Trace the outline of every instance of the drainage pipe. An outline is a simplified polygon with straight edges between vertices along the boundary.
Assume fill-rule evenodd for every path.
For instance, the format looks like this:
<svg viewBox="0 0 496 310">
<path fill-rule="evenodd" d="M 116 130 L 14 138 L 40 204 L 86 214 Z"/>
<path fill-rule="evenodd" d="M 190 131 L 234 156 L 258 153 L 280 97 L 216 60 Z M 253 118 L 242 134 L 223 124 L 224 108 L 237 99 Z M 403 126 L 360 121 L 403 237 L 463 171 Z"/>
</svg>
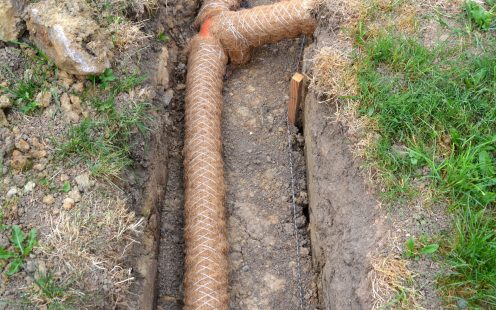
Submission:
<svg viewBox="0 0 496 310">
<path fill-rule="evenodd" d="M 228 264 L 227 259 L 228 245 L 226 233 L 224 202 L 225 190 L 223 164 L 221 130 L 222 93 L 223 79 L 229 56 L 234 63 L 243 63 L 249 61 L 251 48 L 267 43 L 295 37 L 301 34 L 311 34 L 316 24 L 311 14 L 314 7 L 314 0 L 294 0 L 233 12 L 226 10 L 238 6 L 237 0 L 206 0 L 197 20 L 202 23 L 201 32 L 191 40 L 188 66 L 185 107 L 185 144 L 184 149 L 185 189 L 185 237 L 186 249 L 184 285 L 185 293 L 184 301 L 186 309 L 228 309 Z"/>
</svg>

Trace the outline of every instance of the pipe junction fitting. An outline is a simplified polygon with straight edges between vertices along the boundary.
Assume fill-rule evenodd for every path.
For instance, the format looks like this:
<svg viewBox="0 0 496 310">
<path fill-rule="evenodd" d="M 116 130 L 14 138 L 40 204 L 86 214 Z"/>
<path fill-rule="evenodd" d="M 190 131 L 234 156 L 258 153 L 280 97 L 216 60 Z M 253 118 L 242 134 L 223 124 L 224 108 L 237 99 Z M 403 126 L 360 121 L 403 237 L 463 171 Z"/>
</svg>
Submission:
<svg viewBox="0 0 496 310">
<path fill-rule="evenodd" d="M 228 245 L 226 233 L 224 202 L 225 191 L 222 150 L 221 123 L 223 77 L 229 56 L 234 63 L 244 63 L 249 60 L 252 48 L 268 43 L 272 43 L 287 38 L 294 38 L 301 34 L 310 34 L 314 31 L 315 22 L 311 12 L 315 7 L 314 0 L 291 0 L 234 12 L 228 11 L 239 7 L 239 0 L 206 0 L 197 18 L 197 24 L 201 24 L 200 33 L 191 40 L 186 84 L 184 165 L 185 173 L 185 233 L 186 251 L 184 284 L 185 294 L 184 301 L 186 309 L 228 309 L 228 263 L 227 259 Z"/>
</svg>

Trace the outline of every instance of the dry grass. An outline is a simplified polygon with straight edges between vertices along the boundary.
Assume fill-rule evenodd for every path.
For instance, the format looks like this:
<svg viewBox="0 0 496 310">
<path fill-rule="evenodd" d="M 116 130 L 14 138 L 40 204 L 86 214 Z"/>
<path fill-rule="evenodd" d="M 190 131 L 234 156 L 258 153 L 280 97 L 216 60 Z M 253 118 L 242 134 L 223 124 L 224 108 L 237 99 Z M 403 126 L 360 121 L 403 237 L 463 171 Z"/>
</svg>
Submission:
<svg viewBox="0 0 496 310">
<path fill-rule="evenodd" d="M 102 198 L 98 193 L 89 193 L 82 202 L 78 204 L 77 210 L 62 213 L 57 217 L 51 219 L 50 232 L 41 239 L 40 245 L 44 253 L 48 256 L 48 260 L 52 266 L 51 272 L 67 279 L 77 279 L 74 289 L 92 297 L 99 296 L 112 300 L 114 306 L 123 302 L 117 296 L 123 297 L 133 279 L 131 275 L 131 270 L 123 267 L 126 255 L 139 238 L 137 237 L 141 232 L 143 219 L 137 219 L 133 212 L 129 212 L 125 202 L 108 198 Z M 33 302 L 40 302 L 36 298 Z"/>
<path fill-rule="evenodd" d="M 372 291 L 374 300 L 373 309 L 421 309 L 418 301 L 420 294 L 410 285 L 413 281 L 414 275 L 408 268 L 408 261 L 391 255 L 389 256 L 376 258 L 372 260 L 372 265 L 373 269 L 372 276 Z"/>
<path fill-rule="evenodd" d="M 356 78 L 351 67 L 351 61 L 348 55 L 346 55 L 340 50 L 331 46 L 328 46 L 321 49 L 312 61 L 313 63 L 313 77 L 311 81 L 310 87 L 319 94 L 323 94 L 330 98 L 334 99 L 340 97 L 348 97 L 356 94 L 357 86 Z"/>
<path fill-rule="evenodd" d="M 108 30 L 111 33 L 113 45 L 121 52 L 127 51 L 127 50 L 140 47 L 144 41 L 150 37 L 149 35 L 145 35 L 141 29 L 143 28 L 144 24 L 143 22 L 132 22 L 127 20 L 120 22 L 111 24 Z"/>
</svg>

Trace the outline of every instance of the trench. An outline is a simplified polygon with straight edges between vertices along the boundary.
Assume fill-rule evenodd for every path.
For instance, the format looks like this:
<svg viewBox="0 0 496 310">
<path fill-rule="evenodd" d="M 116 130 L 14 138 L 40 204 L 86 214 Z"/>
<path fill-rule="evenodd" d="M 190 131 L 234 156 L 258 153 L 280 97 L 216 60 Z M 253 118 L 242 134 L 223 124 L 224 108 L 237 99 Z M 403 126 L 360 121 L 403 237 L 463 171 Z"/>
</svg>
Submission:
<svg viewBox="0 0 496 310">
<path fill-rule="evenodd" d="M 301 130 L 295 127 L 291 131 L 292 153 L 295 169 L 296 216 L 300 243 L 297 251 L 294 235 L 294 225 L 288 152 L 288 137 L 286 122 L 289 81 L 294 71 L 295 62 L 300 58 L 300 38 L 269 45 L 256 49 L 249 64 L 239 66 L 228 65 L 223 92 L 224 106 L 222 117 L 222 128 L 225 166 L 227 234 L 229 239 L 229 309 L 314 309 L 318 305 L 315 278 L 312 266 L 310 244 L 308 230 L 305 167 L 303 152 L 303 136 Z M 184 194 L 183 142 L 184 136 L 184 90 L 176 92 L 169 113 L 170 117 L 168 179 L 165 199 L 161 213 L 160 248 L 158 260 L 158 274 L 157 309 L 182 309 L 184 294 L 183 284 L 184 270 L 184 223 L 183 216 Z M 270 3 L 266 1 L 249 1 L 244 5 L 249 7 Z M 173 83 L 184 84 L 185 76 L 181 73 Z"/>
<path fill-rule="evenodd" d="M 373 210 L 375 201 L 366 188 L 348 147 L 343 129 L 337 125 L 330 124 L 329 117 L 333 112 L 326 107 L 315 109 L 307 108 L 289 134 L 293 162 L 296 205 L 293 211 L 291 192 L 291 175 L 289 167 L 288 134 L 286 125 L 289 82 L 295 70 L 295 61 L 301 61 L 301 39 L 293 39 L 255 49 L 250 62 L 244 65 L 228 64 L 224 79 L 222 125 L 224 169 L 226 188 L 225 204 L 229 247 L 229 309 L 351 309 L 370 308 L 367 255 L 377 241 L 372 225 L 378 214 Z M 185 68 L 189 38 L 194 34 L 194 28 L 185 26 L 192 24 L 197 10 L 179 22 L 188 30 L 171 35 L 178 42 L 177 57 L 172 66 L 174 97 L 167 111 L 169 123 L 166 130 L 169 146 L 168 179 L 164 203 L 161 207 L 161 220 L 156 299 L 156 309 L 184 309 L 184 295 L 185 246 L 184 237 L 184 130 Z M 249 0 L 242 7 L 250 7 L 269 3 L 265 0 Z M 309 92 L 306 101 L 318 106 L 316 95 Z M 171 7 L 192 7 L 181 1 L 169 3 Z M 299 245 L 295 243 L 295 222 L 298 231 Z M 311 176 L 307 183 L 307 171 Z"/>
</svg>

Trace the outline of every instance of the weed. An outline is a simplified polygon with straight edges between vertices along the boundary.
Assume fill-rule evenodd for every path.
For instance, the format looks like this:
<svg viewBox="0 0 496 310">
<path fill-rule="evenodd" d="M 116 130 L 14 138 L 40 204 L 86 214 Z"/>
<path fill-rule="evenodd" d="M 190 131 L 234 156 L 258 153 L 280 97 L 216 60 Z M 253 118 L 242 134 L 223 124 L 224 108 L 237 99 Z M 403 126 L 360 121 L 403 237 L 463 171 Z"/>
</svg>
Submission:
<svg viewBox="0 0 496 310">
<path fill-rule="evenodd" d="M 63 191 L 61 192 L 67 193 L 71 190 L 71 186 L 70 182 L 66 180 L 67 181 L 64 181 L 63 185 L 61 190 Z"/>
<path fill-rule="evenodd" d="M 109 85 L 111 81 L 112 82 L 116 80 L 117 78 L 114 74 L 112 69 L 108 68 L 104 70 L 104 72 L 100 75 L 93 75 L 89 77 L 89 80 L 93 82 L 94 85 L 99 84 L 102 89 L 106 89 Z"/>
<path fill-rule="evenodd" d="M 161 42 L 166 43 L 170 41 L 170 37 L 163 32 L 160 32 L 157 36 L 157 40 Z"/>
<path fill-rule="evenodd" d="M 35 284 L 35 292 L 31 294 L 30 299 L 36 302 L 36 303 L 45 305 L 47 309 L 56 310 L 54 309 L 61 310 L 76 309 L 72 304 L 77 304 L 79 299 L 81 299 L 81 293 L 72 289 L 75 280 L 64 281 L 56 280 L 51 273 L 45 275 L 39 275 L 35 277 L 34 286 Z"/>
<path fill-rule="evenodd" d="M 425 240 L 419 244 L 415 244 L 415 241 L 413 237 L 409 237 L 406 242 L 405 245 L 406 250 L 405 248 L 404 256 L 407 258 L 412 258 L 416 260 L 420 259 L 421 256 L 434 254 L 438 249 L 439 248 L 439 244 L 435 243 L 429 243 L 425 242 Z"/>
<path fill-rule="evenodd" d="M 20 227 L 14 224 L 11 229 L 11 235 L 10 242 L 12 246 L 12 250 L 7 250 L 6 248 L 0 247 L 0 260 L 8 261 L 9 262 L 5 272 L 6 275 L 11 276 L 20 271 L 20 270 L 24 264 L 24 259 L 30 254 L 37 242 L 37 233 L 35 229 L 31 229 L 31 230 L 27 236 L 23 233 Z"/>
<path fill-rule="evenodd" d="M 474 1 L 470 0 L 465 3 L 465 8 L 467 16 L 469 20 L 475 23 L 480 29 L 485 30 L 490 29 L 493 21 L 493 14 L 489 11 L 486 10 L 483 6 L 478 3 Z"/>
</svg>

